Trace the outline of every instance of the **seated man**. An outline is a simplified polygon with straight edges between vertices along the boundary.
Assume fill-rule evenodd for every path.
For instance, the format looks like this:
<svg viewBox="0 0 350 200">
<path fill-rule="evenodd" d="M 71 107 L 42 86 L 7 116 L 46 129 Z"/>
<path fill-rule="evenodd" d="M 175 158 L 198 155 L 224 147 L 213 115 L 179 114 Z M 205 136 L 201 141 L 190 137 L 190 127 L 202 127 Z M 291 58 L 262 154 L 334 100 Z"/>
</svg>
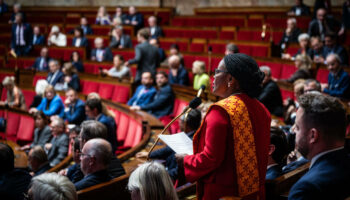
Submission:
<svg viewBox="0 0 350 200">
<path fill-rule="evenodd" d="M 338 55 L 336 54 L 329 54 L 326 59 L 328 69 L 330 72 L 328 76 L 328 84 L 321 84 L 323 92 L 332 96 L 337 97 L 348 99 L 350 98 L 350 78 L 347 72 L 344 71 L 341 65 L 340 66 L 341 61 Z"/>
<path fill-rule="evenodd" d="M 303 3 L 303 0 L 296 0 L 295 3 L 294 7 L 293 5 L 292 7 L 288 13 L 288 15 L 295 16 L 307 16 L 311 14 L 310 9 L 308 6 Z"/>
<path fill-rule="evenodd" d="M 166 59 L 166 55 L 164 49 L 160 47 L 159 40 L 158 38 L 153 38 L 149 40 L 149 43 L 154 46 L 157 47 L 158 51 L 159 57 L 160 62 L 162 62 Z"/>
<path fill-rule="evenodd" d="M 63 81 L 64 75 L 62 71 L 60 70 L 60 66 L 58 61 L 56 60 L 50 60 L 49 63 L 49 71 L 46 81 L 47 79 L 48 83 L 54 87 L 58 83 L 62 83 Z"/>
<path fill-rule="evenodd" d="M 143 27 L 144 23 L 143 15 L 141 13 L 137 12 L 136 8 L 134 6 L 130 6 L 129 9 L 129 15 L 127 15 L 126 19 L 123 24 L 130 25 L 134 26 L 136 31 Z"/>
<path fill-rule="evenodd" d="M 148 23 L 150 31 L 151 38 L 156 38 L 165 36 L 164 35 L 162 29 L 157 24 L 157 18 L 154 16 L 150 16 L 148 19 Z"/>
<path fill-rule="evenodd" d="M 129 100 L 127 104 L 130 106 L 136 106 L 134 105 L 141 106 L 150 103 L 156 93 L 156 89 L 153 86 L 153 78 L 151 73 L 149 72 L 143 72 L 142 74 L 141 81 L 142 85 L 138 86 L 132 98 L 130 99 Z"/>
<path fill-rule="evenodd" d="M 34 26 L 33 31 L 33 43 L 31 44 L 36 45 L 43 45 L 45 44 L 45 40 L 44 36 L 40 33 L 40 29 L 39 26 Z"/>
<path fill-rule="evenodd" d="M 63 47 L 67 46 L 67 39 L 65 34 L 61 33 L 59 27 L 55 25 L 53 27 L 52 25 L 51 31 L 48 36 L 48 46 L 56 46 Z"/>
<path fill-rule="evenodd" d="M 50 164 L 49 164 L 47 156 L 45 150 L 40 146 L 35 146 L 29 151 L 28 156 L 28 164 L 33 174 L 31 175 L 35 176 L 39 175 L 43 173 L 44 173 L 51 168 Z"/>
<path fill-rule="evenodd" d="M 189 85 L 189 79 L 187 70 L 181 65 L 181 61 L 179 56 L 178 55 L 174 55 L 170 57 L 168 63 L 169 61 L 169 66 L 170 70 L 169 75 L 169 83 L 172 84 L 177 84 L 186 86 Z"/>
<path fill-rule="evenodd" d="M 106 182 L 112 179 L 107 170 L 111 160 L 112 156 L 112 149 L 108 141 L 99 138 L 95 138 L 90 140 L 85 143 L 80 155 L 81 163 L 81 169 L 84 175 L 84 178 L 74 184 L 77 191 L 96 185 L 100 183 Z"/>
<path fill-rule="evenodd" d="M 156 150 L 150 153 L 149 158 L 154 159 L 161 159 L 166 161 L 165 166 L 169 174 L 173 181 L 177 180 L 178 171 L 177 173 L 177 164 L 175 156 L 175 153 L 170 147 L 166 146 L 166 147 Z M 180 130 L 184 132 L 192 139 L 195 132 L 199 127 L 201 122 L 201 112 L 196 109 L 192 109 L 188 114 L 184 115 L 180 118 Z M 140 158 L 148 156 L 148 152 L 140 152 L 136 154 L 136 157 Z"/>
<path fill-rule="evenodd" d="M 321 93 L 321 86 L 320 82 L 314 79 L 307 79 L 304 84 L 304 94 L 309 93 Z"/>
<path fill-rule="evenodd" d="M 32 67 L 34 69 L 37 71 L 48 71 L 49 69 L 49 62 L 51 59 L 48 55 L 48 49 L 47 47 L 43 47 L 40 52 L 40 57 L 36 58 L 36 59 Z"/>
<path fill-rule="evenodd" d="M 297 22 L 295 18 L 288 18 L 287 21 L 287 27 L 284 32 L 282 38 L 279 43 L 281 50 L 284 50 L 288 44 L 289 43 L 294 43 L 298 42 L 298 36 L 300 35 L 301 31 L 297 26 Z"/>
<path fill-rule="evenodd" d="M 340 27 L 340 23 L 335 19 L 331 16 L 327 15 L 327 12 L 325 8 L 319 8 L 317 11 L 316 18 L 311 21 L 309 25 L 308 31 L 308 35 L 311 37 L 313 36 L 317 36 L 321 37 L 322 40 L 324 40 L 326 34 L 333 32 L 338 32 L 338 30 Z"/>
<path fill-rule="evenodd" d="M 288 148 L 287 139 L 285 133 L 279 128 L 275 127 L 271 127 L 270 136 L 270 141 L 268 157 L 268 162 L 266 176 L 266 180 L 271 180 L 276 178 L 282 175 L 282 166 L 284 165 L 285 159 L 288 153 Z"/>
<path fill-rule="evenodd" d="M 91 50 L 91 60 L 94 61 L 101 62 L 108 61 L 112 61 L 113 59 L 113 55 L 110 49 L 108 48 L 104 48 L 103 39 L 99 37 L 97 37 L 94 42 L 95 46 L 95 48 Z"/>
<path fill-rule="evenodd" d="M 295 140 L 298 151 L 306 158 L 311 161 L 309 171 L 294 184 L 289 193 L 289 199 L 344 199 L 350 196 L 350 157 L 344 147 L 346 127 L 347 126 L 346 111 L 340 102 L 335 98 L 329 96 L 316 94 L 305 94 L 299 98 L 299 108 L 297 112 L 295 126 L 296 140 Z"/>
<path fill-rule="evenodd" d="M 313 61 L 313 62 L 318 63 L 324 63 L 325 59 L 325 57 L 323 57 L 324 50 L 322 41 L 320 37 L 318 36 L 312 36 L 310 40 L 310 44 L 311 48 L 309 49 L 307 53 Z"/>
<path fill-rule="evenodd" d="M 156 81 L 158 88 L 157 92 L 151 102 L 145 105 L 141 106 L 133 106 L 129 108 L 132 110 L 144 110 L 152 114 L 158 118 L 169 115 L 172 113 L 173 109 L 174 99 L 174 95 L 171 87 L 168 82 L 168 77 L 166 73 L 164 72 L 158 72 L 156 76 Z"/>
<path fill-rule="evenodd" d="M 263 88 L 258 98 L 258 100 L 262 102 L 270 112 L 272 114 L 278 116 L 282 116 L 283 114 L 283 105 L 281 93 L 279 88 L 275 81 L 272 80 L 271 75 L 271 70 L 268 66 L 263 66 L 259 68 L 265 75 L 263 82 Z"/>
<path fill-rule="evenodd" d="M 80 20 L 80 27 L 83 29 L 84 35 L 89 35 L 93 34 L 93 31 L 88 23 L 87 19 L 86 17 L 82 17 Z"/>
<path fill-rule="evenodd" d="M 65 125 L 63 119 L 59 118 L 54 118 L 50 124 L 51 130 L 53 137 L 50 142 L 50 143 L 45 144 L 45 149 L 48 153 L 47 152 L 49 163 L 50 161 L 50 166 L 53 167 L 60 163 L 67 155 L 68 153 L 69 137 L 66 135 L 65 130 Z"/>
<path fill-rule="evenodd" d="M 30 174 L 26 171 L 21 169 L 15 169 L 14 163 L 15 157 L 14 153 L 10 146 L 4 143 L 0 143 L 0 164 L 1 162 L 0 169 L 0 195 L 1 199 L 24 199 L 24 194 L 27 190 L 30 183 L 31 178 Z"/>
<path fill-rule="evenodd" d="M 74 124 L 79 125 L 86 119 L 85 112 L 85 106 L 84 102 L 80 99 L 79 100 L 77 92 L 73 89 L 71 88 L 66 91 L 66 99 L 64 103 L 65 105 L 64 119 L 70 124 Z"/>
<path fill-rule="evenodd" d="M 116 26 L 112 31 L 111 41 L 109 47 L 112 48 L 132 48 L 132 43 L 131 39 L 129 35 L 123 33 L 123 27 L 121 26 Z"/>
<path fill-rule="evenodd" d="M 337 44 L 337 36 L 334 34 L 326 34 L 324 39 L 325 45 L 323 49 L 323 57 L 326 58 L 329 54 L 333 53 L 338 55 L 340 59 L 340 64 L 343 65 L 348 65 L 348 55 L 346 49 L 342 46 Z"/>
<path fill-rule="evenodd" d="M 112 147 L 113 153 L 117 150 L 117 139 L 116 135 L 117 131 L 117 126 L 114 119 L 111 117 L 107 116 L 102 113 L 102 104 L 100 99 L 88 99 L 86 102 L 85 106 L 85 110 L 86 114 L 89 119 L 98 121 L 105 125 L 107 129 L 108 136 L 107 139 L 110 143 Z"/>
<path fill-rule="evenodd" d="M 23 19 L 23 14 L 18 12 L 15 16 L 15 22 L 12 26 L 11 43 L 11 51 L 16 53 L 17 56 L 23 56 L 28 55 L 32 48 L 32 46 L 33 32 L 31 27 L 30 24 L 24 22 Z"/>
</svg>

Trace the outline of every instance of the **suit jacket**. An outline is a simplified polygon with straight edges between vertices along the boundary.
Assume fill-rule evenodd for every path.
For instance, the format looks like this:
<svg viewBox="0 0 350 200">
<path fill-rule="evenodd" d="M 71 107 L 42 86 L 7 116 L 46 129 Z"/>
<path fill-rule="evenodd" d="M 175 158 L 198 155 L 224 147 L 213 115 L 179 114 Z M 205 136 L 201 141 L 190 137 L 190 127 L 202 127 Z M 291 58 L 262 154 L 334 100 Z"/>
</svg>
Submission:
<svg viewBox="0 0 350 200">
<path fill-rule="evenodd" d="M 275 81 L 270 80 L 269 82 L 264 85 L 263 84 L 263 88 L 258 98 L 259 101 L 263 103 L 270 112 L 270 113 L 275 115 L 278 116 L 282 116 L 283 112 L 283 105 L 282 98 L 280 90 L 278 86 Z"/>
<path fill-rule="evenodd" d="M 64 105 L 61 99 L 57 94 L 49 103 L 47 99 L 48 98 L 43 98 L 40 104 L 37 108 L 37 109 L 41 111 L 46 115 L 48 116 L 57 115 L 62 118 L 64 115 Z M 48 104 L 49 104 L 48 109 L 46 109 L 47 105 Z"/>
<path fill-rule="evenodd" d="M 282 175 L 282 169 L 280 165 L 275 165 L 273 166 L 272 166 L 267 169 L 266 176 L 266 180 L 272 180 Z"/>
<path fill-rule="evenodd" d="M 24 193 L 27 192 L 32 176 L 26 171 L 21 169 L 15 169 L 10 172 L 5 172 L 7 173 L 1 172 L 0 175 L 0 193 L 1 199 L 12 200 L 23 200 L 24 198 Z"/>
<path fill-rule="evenodd" d="M 298 69 L 295 73 L 292 74 L 289 78 L 284 81 L 286 81 L 290 83 L 292 83 L 299 79 L 307 79 L 312 78 L 311 73 L 307 70 L 302 69 Z"/>
<path fill-rule="evenodd" d="M 111 50 L 109 49 L 111 48 L 105 48 L 104 50 L 103 57 L 103 61 L 112 61 L 113 59 L 113 54 Z M 91 57 L 97 57 L 96 55 L 97 49 L 92 49 L 91 53 Z"/>
<path fill-rule="evenodd" d="M 34 43 L 34 34 L 33 36 L 33 45 L 45 45 L 45 39 L 43 35 L 41 35 L 37 36 L 37 38 Z"/>
<path fill-rule="evenodd" d="M 84 35 L 89 35 L 93 34 L 93 32 L 92 28 L 88 25 L 84 27 L 83 26 L 79 26 L 83 29 Z M 73 29 L 72 34 L 74 31 Z"/>
<path fill-rule="evenodd" d="M 79 181 L 84 178 L 84 175 L 82 171 L 81 170 L 80 164 L 74 163 L 76 164 L 71 165 L 68 169 L 67 171 L 67 175 L 66 175 L 69 180 L 74 183 Z"/>
<path fill-rule="evenodd" d="M 348 59 L 348 55 L 346 50 L 343 46 L 339 45 L 335 45 L 333 48 L 330 48 L 326 46 L 323 47 L 323 57 L 326 58 L 329 54 L 333 53 L 337 54 L 340 58 L 341 60 L 341 64 L 347 65 L 349 64 L 348 61 L 349 61 Z"/>
<path fill-rule="evenodd" d="M 80 80 L 78 75 L 77 74 L 73 74 L 71 77 L 70 83 L 69 81 L 68 83 L 68 87 L 72 88 L 77 91 L 80 91 Z"/>
<path fill-rule="evenodd" d="M 50 166 L 53 167 L 60 163 L 67 155 L 68 153 L 69 138 L 66 133 L 61 133 L 61 134 L 57 136 L 52 138 L 50 144 L 51 142 L 52 146 L 48 152 L 48 159 L 50 162 Z"/>
<path fill-rule="evenodd" d="M 41 130 L 40 131 L 37 127 L 34 131 L 34 140 L 32 144 L 30 146 L 31 148 L 37 145 L 38 145 L 44 148 L 44 145 L 50 141 L 52 137 L 51 130 L 49 126 L 47 125 Z"/>
<path fill-rule="evenodd" d="M 140 13 L 136 13 L 133 15 L 127 15 L 126 19 L 130 21 L 130 26 L 132 21 L 137 21 L 137 25 L 136 23 L 135 27 L 137 30 L 143 27 L 144 23 L 143 15 Z"/>
<path fill-rule="evenodd" d="M 139 106 L 145 105 L 149 103 L 153 98 L 153 97 L 156 93 L 157 92 L 155 88 L 152 86 L 148 88 L 145 87 L 147 86 L 141 85 L 137 87 L 136 91 L 132 97 L 128 102 L 127 104 L 130 106 L 132 106 L 134 103 Z M 139 93 L 142 92 L 142 94 Z"/>
<path fill-rule="evenodd" d="M 329 72 L 328 79 L 328 88 L 324 89 L 324 91 L 323 92 L 335 97 L 350 99 L 350 78 L 347 72 L 346 72 L 342 69 L 335 75 Z"/>
<path fill-rule="evenodd" d="M 40 167 L 38 170 L 34 172 L 34 176 L 37 176 L 44 173 L 50 169 L 51 169 L 51 167 L 49 163 L 47 161 L 47 163 Z"/>
<path fill-rule="evenodd" d="M 318 20 L 316 19 L 315 19 L 311 21 L 309 25 L 308 33 L 310 37 L 315 36 L 321 36 L 326 33 L 326 29 L 324 26 L 322 32 L 320 32 Z M 338 32 L 338 31 L 340 27 L 340 23 L 335 19 L 333 17 L 327 16 L 325 19 L 325 23 L 326 23 L 330 30 L 330 31 L 334 32 Z"/>
<path fill-rule="evenodd" d="M 282 174 L 284 174 L 294 170 L 300 167 L 310 161 L 308 161 L 308 160 L 303 157 L 301 157 L 301 158 L 295 161 L 288 164 L 282 168 Z"/>
<path fill-rule="evenodd" d="M 86 37 L 82 37 L 81 40 L 80 45 L 77 47 L 88 47 L 89 43 Z M 75 46 L 75 43 L 77 39 L 75 36 L 72 41 L 71 47 L 72 46 L 76 47 Z"/>
<path fill-rule="evenodd" d="M 177 84 L 186 86 L 189 85 L 189 79 L 187 70 L 182 66 L 180 66 L 178 70 L 177 75 L 176 77 L 173 76 L 171 72 L 169 72 L 169 83 L 172 84 Z"/>
<path fill-rule="evenodd" d="M 300 15 L 298 16 L 306 16 L 311 14 L 310 9 L 309 7 L 304 4 L 299 5 L 301 6 L 294 5 L 296 6 L 293 6 L 290 10 L 294 12 L 295 14 L 296 12 L 297 11 L 295 10 L 300 9 Z"/>
<path fill-rule="evenodd" d="M 37 57 L 32 67 L 34 69 L 37 71 L 48 71 L 49 69 L 48 64 L 51 59 L 52 58 L 46 57 L 48 58 L 44 58 L 43 67 L 44 68 L 40 69 L 40 65 L 42 57 L 38 57 L 38 59 Z"/>
<path fill-rule="evenodd" d="M 152 75 L 156 75 L 156 70 L 160 63 L 158 50 L 156 46 L 151 45 L 147 42 L 146 42 L 136 45 L 135 50 L 135 58 L 132 59 L 128 61 L 130 65 L 131 64 L 137 64 L 137 71 L 136 75 L 135 82 L 137 82 L 141 80 L 141 76 L 143 72 L 148 71 L 152 73 Z"/>
<path fill-rule="evenodd" d="M 151 38 L 156 38 L 165 36 L 164 35 L 164 34 L 161 28 L 162 27 L 156 26 L 155 25 L 155 30 L 153 34 L 152 33 Z"/>
<path fill-rule="evenodd" d="M 49 72 L 46 81 L 47 79 L 48 83 L 54 87 L 57 83 L 62 83 L 63 81 L 64 76 L 63 72 L 59 70 L 57 73 L 57 74 L 54 78 L 54 73 L 50 72 Z"/>
<path fill-rule="evenodd" d="M 141 109 L 147 111 L 152 114 L 158 118 L 171 114 L 173 110 L 174 98 L 174 94 L 170 85 L 166 84 L 160 88 L 159 89 L 155 95 L 152 101 L 148 104 L 141 106 L 140 105 Z"/>
<path fill-rule="evenodd" d="M 33 33 L 32 29 L 30 25 L 26 23 L 24 23 L 22 24 L 24 28 L 23 32 L 24 42 L 25 40 L 25 45 L 27 48 L 31 48 L 32 47 Z M 15 48 L 17 46 L 16 44 L 17 36 L 16 31 L 18 24 L 13 24 L 12 27 L 11 45 L 11 48 Z"/>
<path fill-rule="evenodd" d="M 294 29 L 292 33 L 290 34 L 292 35 L 287 36 L 285 30 L 282 37 L 279 43 L 279 47 L 280 46 L 284 43 L 294 43 L 298 42 L 298 37 L 301 33 L 301 30 L 299 28 L 295 28 L 297 29 Z"/>
<path fill-rule="evenodd" d="M 102 171 L 98 171 L 91 174 L 86 175 L 83 179 L 75 183 L 74 184 L 76 188 L 77 191 L 93 186 L 104 182 L 110 181 L 112 178 L 109 174 L 107 170 L 100 170 Z"/>
<path fill-rule="evenodd" d="M 86 119 L 85 112 L 85 105 L 83 101 L 79 99 L 77 99 L 76 103 L 73 105 L 69 105 L 69 109 L 64 113 L 64 119 L 68 121 L 70 125 L 71 124 L 74 124 L 79 125 Z"/>
<path fill-rule="evenodd" d="M 121 46 L 122 44 L 122 48 L 132 48 L 132 42 L 130 36 L 125 34 L 122 34 L 121 39 L 117 41 L 115 37 L 113 35 L 109 46 L 111 48 L 118 48 L 120 44 Z"/>
<path fill-rule="evenodd" d="M 117 131 L 117 126 L 114 119 L 111 117 L 107 116 L 102 113 L 95 119 L 103 124 L 107 127 L 108 134 L 108 138 L 107 139 L 110 143 L 111 144 L 113 153 L 117 150 L 117 135 L 116 137 Z"/>
<path fill-rule="evenodd" d="M 288 199 L 292 200 L 299 199 L 328 199 L 337 200 L 344 199 L 350 196 L 350 158 L 345 149 L 341 149 L 326 154 L 319 157 L 304 176 L 299 179 L 299 181 L 294 184 L 290 191 Z"/>
<path fill-rule="evenodd" d="M 72 62 L 73 66 L 79 71 L 77 72 L 84 72 L 84 67 L 82 62 L 80 61 L 76 62 Z"/>
</svg>

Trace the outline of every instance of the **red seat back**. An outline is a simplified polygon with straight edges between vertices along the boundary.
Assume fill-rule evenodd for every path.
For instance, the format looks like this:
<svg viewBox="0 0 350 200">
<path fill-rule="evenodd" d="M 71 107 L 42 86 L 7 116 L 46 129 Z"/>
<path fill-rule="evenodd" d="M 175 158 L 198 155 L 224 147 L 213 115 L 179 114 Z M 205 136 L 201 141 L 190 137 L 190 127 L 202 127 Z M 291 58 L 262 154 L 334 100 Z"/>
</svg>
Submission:
<svg viewBox="0 0 350 200">
<path fill-rule="evenodd" d="M 101 98 L 106 99 L 111 99 L 113 92 L 115 88 L 115 86 L 111 84 L 104 83 L 100 83 L 99 89 L 98 92 Z"/>
<path fill-rule="evenodd" d="M 9 136 L 16 136 L 18 129 L 20 121 L 20 115 L 16 113 L 12 112 L 8 112 L 7 120 L 6 133 Z"/>
<path fill-rule="evenodd" d="M 89 81 L 81 81 L 84 82 L 82 90 L 82 93 L 87 95 L 92 92 L 98 92 L 99 88 L 99 84 L 95 82 Z"/>
<path fill-rule="evenodd" d="M 328 78 L 329 72 L 328 70 L 324 68 L 321 68 L 317 70 L 316 79 L 318 81 L 321 83 L 328 83 Z"/>
<path fill-rule="evenodd" d="M 283 64 L 283 65 L 281 73 L 281 77 L 279 78 L 283 79 L 287 79 L 293 74 L 297 71 L 297 69 L 294 65 L 288 64 Z"/>
<path fill-rule="evenodd" d="M 20 122 L 18 130 L 17 139 L 17 140 L 24 141 L 32 141 L 33 139 L 34 129 L 35 125 L 34 120 L 32 117 L 23 115 L 20 118 Z"/>
<path fill-rule="evenodd" d="M 128 131 L 129 127 L 129 119 L 128 115 L 127 115 L 123 113 L 121 113 L 120 116 L 117 132 L 117 140 L 120 141 L 125 141 L 126 135 Z"/>
<path fill-rule="evenodd" d="M 115 101 L 121 103 L 127 103 L 127 102 L 129 98 L 130 92 L 130 88 L 126 86 L 120 85 L 115 85 L 115 86 L 112 97 L 111 97 L 113 101 Z"/>
</svg>

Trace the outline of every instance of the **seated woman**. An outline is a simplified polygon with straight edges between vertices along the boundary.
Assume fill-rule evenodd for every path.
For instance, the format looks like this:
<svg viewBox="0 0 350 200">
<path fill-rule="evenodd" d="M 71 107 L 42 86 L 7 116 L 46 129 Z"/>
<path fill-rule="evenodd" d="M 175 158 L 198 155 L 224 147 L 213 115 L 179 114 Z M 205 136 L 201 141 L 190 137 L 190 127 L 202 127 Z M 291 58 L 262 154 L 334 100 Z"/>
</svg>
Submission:
<svg viewBox="0 0 350 200">
<path fill-rule="evenodd" d="M 113 67 L 108 70 L 107 69 L 103 69 L 102 73 L 109 76 L 119 78 L 119 79 L 126 78 L 130 77 L 130 71 L 129 67 L 125 66 L 124 63 L 124 59 L 122 55 L 115 55 L 113 59 Z"/>
<path fill-rule="evenodd" d="M 304 55 L 307 54 L 309 47 L 309 42 L 310 38 L 308 34 L 307 33 L 303 33 L 299 35 L 298 38 L 299 45 L 300 47 L 297 52 L 294 56 L 291 56 L 291 55 L 287 53 L 288 54 L 282 54 L 282 59 L 285 59 L 294 60 L 297 55 L 302 54 Z"/>
<path fill-rule="evenodd" d="M 54 86 L 49 85 L 45 88 L 44 97 L 40 104 L 37 108 L 31 108 L 28 112 L 32 114 L 35 113 L 39 111 L 42 111 L 46 116 L 50 116 L 57 115 L 62 118 L 64 114 L 64 105 L 60 97 L 56 93 L 53 87 Z"/>
<path fill-rule="evenodd" d="M 96 18 L 95 24 L 100 25 L 110 25 L 111 23 L 110 18 L 107 12 L 105 7 L 104 6 L 100 6 L 102 7 L 99 7 Z"/>
<path fill-rule="evenodd" d="M 193 64 L 192 71 L 195 76 L 194 75 L 193 88 L 198 91 L 203 84 L 206 88 L 208 88 L 209 82 L 209 77 L 205 72 L 205 63 L 201 61 L 194 61 Z"/>
<path fill-rule="evenodd" d="M 44 148 L 44 145 L 50 141 L 52 136 L 50 127 L 48 125 L 48 119 L 46 115 L 41 111 L 39 111 L 34 114 L 35 125 L 34 136 L 34 140 L 29 146 L 29 144 L 22 147 L 21 146 L 21 150 L 28 150 L 34 147 L 35 146 L 40 146 Z"/>
<path fill-rule="evenodd" d="M 88 42 L 87 38 L 84 37 L 84 33 L 82 28 L 80 27 L 76 27 L 74 30 L 74 38 L 73 38 L 71 46 L 78 47 L 88 47 Z"/>
<path fill-rule="evenodd" d="M 310 57 L 308 55 L 300 54 L 295 57 L 295 65 L 298 70 L 287 79 L 282 79 L 281 81 L 292 83 L 299 79 L 307 79 L 311 78 L 311 74 L 310 70 L 312 66 L 312 61 Z"/>
<path fill-rule="evenodd" d="M 62 71 L 64 73 L 64 77 L 63 90 L 67 90 L 68 88 L 72 88 L 76 91 L 79 91 L 80 89 L 80 81 L 77 72 L 76 68 L 72 65 L 73 64 L 69 62 L 64 64 Z"/>
<path fill-rule="evenodd" d="M 156 162 L 148 162 L 141 165 L 130 175 L 127 187 L 131 194 L 132 199 L 137 200 L 135 199 L 149 200 L 158 199 L 177 200 L 178 198 L 175 190 L 171 180 L 169 176 L 166 171 L 165 167 L 161 164 Z"/>
<path fill-rule="evenodd" d="M 41 102 L 44 95 L 45 89 L 49 84 L 48 84 L 47 80 L 43 79 L 39 80 L 38 80 L 35 87 L 35 91 L 36 95 L 35 95 L 31 105 L 30 104 L 30 108 L 35 108 L 39 106 Z"/>
<path fill-rule="evenodd" d="M 22 92 L 15 84 L 15 79 L 12 75 L 11 77 L 7 76 L 8 77 L 5 77 L 2 83 L 4 87 L 7 91 L 7 97 L 6 101 L 0 101 L 0 105 L 7 105 L 11 107 L 14 107 L 26 110 L 26 106 L 24 96 Z"/>
<path fill-rule="evenodd" d="M 77 51 L 73 51 L 75 52 L 72 52 L 70 62 L 71 60 L 72 65 L 76 68 L 78 72 L 84 72 L 84 68 L 83 63 L 81 59 L 80 55 Z"/>
</svg>

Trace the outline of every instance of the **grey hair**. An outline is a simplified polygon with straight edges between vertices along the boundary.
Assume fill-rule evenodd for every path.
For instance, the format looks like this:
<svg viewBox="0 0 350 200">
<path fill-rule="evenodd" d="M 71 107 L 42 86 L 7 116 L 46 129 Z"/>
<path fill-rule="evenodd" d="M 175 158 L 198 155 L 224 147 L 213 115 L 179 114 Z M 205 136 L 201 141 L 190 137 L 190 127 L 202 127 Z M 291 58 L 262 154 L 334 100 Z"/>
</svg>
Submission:
<svg viewBox="0 0 350 200">
<path fill-rule="evenodd" d="M 331 56 L 335 56 L 334 57 L 339 64 L 342 62 L 342 61 L 338 54 L 334 53 L 329 53 L 331 54 L 328 54 L 326 59 Z"/>
<path fill-rule="evenodd" d="M 52 59 L 48 62 L 50 63 L 54 63 L 57 67 L 59 64 L 59 62 L 57 60 L 53 59 Z"/>
<path fill-rule="evenodd" d="M 112 148 L 110 144 L 107 140 L 99 138 L 96 138 L 89 140 L 84 146 L 88 143 L 92 145 L 91 146 L 88 150 L 87 148 L 87 154 L 88 154 L 95 157 L 97 161 L 105 166 L 107 166 L 109 165 L 112 158 Z"/>
<path fill-rule="evenodd" d="M 307 33 L 303 33 L 298 36 L 298 41 L 300 42 L 302 40 L 309 40 L 310 38 L 310 37 Z"/>
<path fill-rule="evenodd" d="M 270 76 L 271 76 L 271 71 L 270 67 L 266 66 L 261 66 L 260 69 L 261 71 L 266 72 L 267 72 L 267 75 Z"/>
<path fill-rule="evenodd" d="M 59 175 L 56 173 L 45 173 L 35 177 L 31 179 L 31 185 L 30 189 L 33 195 L 33 200 L 77 200 L 77 196 L 75 187 L 74 185 L 67 177 Z"/>
<path fill-rule="evenodd" d="M 178 198 L 171 179 L 163 165 L 159 163 L 155 162 L 148 162 L 141 165 L 130 175 L 128 185 L 128 190 L 133 191 L 138 190 L 140 194 L 140 198 L 143 200 L 160 200 L 164 199 L 171 200 L 177 200 Z"/>
<path fill-rule="evenodd" d="M 87 141 L 94 138 L 100 138 L 107 139 L 107 129 L 105 125 L 100 122 L 93 120 L 85 120 L 81 125 L 81 139 Z"/>
<path fill-rule="evenodd" d="M 21 4 L 19 3 L 17 3 L 13 5 L 15 7 L 21 9 Z"/>
<path fill-rule="evenodd" d="M 15 85 L 15 77 L 13 76 L 6 76 L 2 82 L 2 83 L 5 87 L 7 85 L 11 85 L 11 86 Z"/>
</svg>

